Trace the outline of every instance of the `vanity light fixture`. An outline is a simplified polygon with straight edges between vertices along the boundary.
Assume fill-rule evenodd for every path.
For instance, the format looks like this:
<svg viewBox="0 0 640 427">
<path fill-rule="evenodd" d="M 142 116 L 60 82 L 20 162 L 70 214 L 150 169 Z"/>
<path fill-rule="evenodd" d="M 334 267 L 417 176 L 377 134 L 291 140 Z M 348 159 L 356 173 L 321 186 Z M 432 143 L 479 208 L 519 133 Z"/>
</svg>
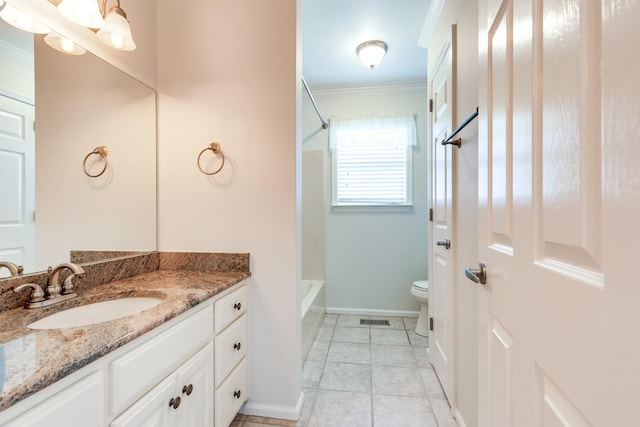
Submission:
<svg viewBox="0 0 640 427">
<path fill-rule="evenodd" d="M 0 10 L 0 17 L 9 24 L 15 27 L 28 32 L 38 34 L 45 34 L 49 32 L 49 28 L 46 26 L 33 19 L 30 15 L 19 10 L 9 3 L 5 3 L 3 7 Z"/>
<path fill-rule="evenodd" d="M 378 65 L 379 65 L 387 51 L 387 44 L 381 41 L 377 40 L 372 40 L 361 43 L 357 48 L 356 51 L 364 65 L 368 67 L 372 70 Z"/>
<path fill-rule="evenodd" d="M 44 38 L 45 43 L 51 47 L 61 52 L 66 54 L 77 55 L 82 55 L 86 53 L 86 49 L 78 45 L 71 40 L 51 30 Z"/>
<path fill-rule="evenodd" d="M 100 39 L 106 44 L 118 50 L 130 51 L 134 50 L 136 46 L 131 34 L 131 30 L 124 10 L 120 8 L 120 1 L 118 0 L 116 6 L 112 6 L 105 18 L 105 26 L 99 30 L 97 34 Z"/>
<path fill-rule="evenodd" d="M 71 21 L 83 26 L 95 29 L 104 27 L 104 20 L 98 4 L 96 0 L 63 0 L 58 6 L 58 10 L 63 16 Z"/>
<path fill-rule="evenodd" d="M 116 0 L 116 5 L 111 7 L 107 13 L 107 4 L 108 0 L 64 0 L 57 6 L 60 13 L 68 19 L 74 22 L 94 30 L 98 30 L 97 35 L 100 40 L 111 47 L 119 50 L 130 51 L 135 49 L 136 45 L 132 38 L 131 29 L 125 12 L 120 6 L 120 0 Z"/>
</svg>

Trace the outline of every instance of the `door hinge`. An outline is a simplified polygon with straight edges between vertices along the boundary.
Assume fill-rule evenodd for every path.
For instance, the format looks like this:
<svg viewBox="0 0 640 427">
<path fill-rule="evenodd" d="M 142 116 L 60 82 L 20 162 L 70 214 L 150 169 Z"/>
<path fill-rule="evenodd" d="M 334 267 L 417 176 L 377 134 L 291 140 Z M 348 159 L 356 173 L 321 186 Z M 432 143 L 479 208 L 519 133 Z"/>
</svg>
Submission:
<svg viewBox="0 0 640 427">
<path fill-rule="evenodd" d="M 432 331 L 434 330 L 433 317 L 430 317 L 429 320 L 429 330 Z"/>
<path fill-rule="evenodd" d="M 433 111 L 433 99 L 429 99 L 429 112 L 432 113 Z"/>
<path fill-rule="evenodd" d="M 433 220 L 433 210 L 431 207 L 429 210 L 429 221 L 432 222 Z"/>
</svg>

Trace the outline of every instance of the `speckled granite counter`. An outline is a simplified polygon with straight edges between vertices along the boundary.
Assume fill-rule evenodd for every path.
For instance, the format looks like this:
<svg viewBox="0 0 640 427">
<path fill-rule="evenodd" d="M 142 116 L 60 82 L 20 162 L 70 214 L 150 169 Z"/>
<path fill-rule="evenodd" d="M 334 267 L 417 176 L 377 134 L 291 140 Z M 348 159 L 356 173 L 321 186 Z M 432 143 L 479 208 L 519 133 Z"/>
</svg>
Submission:
<svg viewBox="0 0 640 427">
<path fill-rule="evenodd" d="M 21 308 L 6 309 L 0 313 L 0 383 L 2 387 L 0 394 L 0 412 L 27 397 L 103 356 L 230 287 L 249 277 L 248 264 L 245 271 L 211 271 L 209 265 L 181 260 L 181 256 L 161 258 L 158 267 L 170 267 L 175 269 L 161 269 L 136 275 L 79 291 L 80 297 L 50 307 L 28 310 Z M 111 321 L 81 327 L 47 330 L 32 330 L 26 326 L 32 322 L 60 310 L 99 301 L 129 296 L 147 296 L 163 298 L 163 302 L 143 312 Z M 187 267 L 195 270 L 178 270 Z"/>
</svg>

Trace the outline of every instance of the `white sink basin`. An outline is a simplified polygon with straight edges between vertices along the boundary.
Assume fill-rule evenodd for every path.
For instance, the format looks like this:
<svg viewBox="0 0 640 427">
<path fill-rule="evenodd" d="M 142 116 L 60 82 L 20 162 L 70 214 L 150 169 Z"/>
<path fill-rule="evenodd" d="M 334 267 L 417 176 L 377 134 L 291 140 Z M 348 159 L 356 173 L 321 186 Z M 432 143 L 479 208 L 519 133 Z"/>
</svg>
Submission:
<svg viewBox="0 0 640 427">
<path fill-rule="evenodd" d="M 76 307 L 61 311 L 29 324 L 28 327 L 32 329 L 57 329 L 84 326 L 116 319 L 138 313 L 150 308 L 164 301 L 160 298 L 144 297 L 127 297 L 99 302 Z"/>
</svg>

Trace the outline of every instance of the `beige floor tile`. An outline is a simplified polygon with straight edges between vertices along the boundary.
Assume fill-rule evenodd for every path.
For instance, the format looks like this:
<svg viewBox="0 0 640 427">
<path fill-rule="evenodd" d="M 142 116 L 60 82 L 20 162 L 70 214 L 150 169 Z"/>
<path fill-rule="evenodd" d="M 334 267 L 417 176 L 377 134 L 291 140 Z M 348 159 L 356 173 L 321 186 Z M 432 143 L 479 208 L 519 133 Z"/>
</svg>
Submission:
<svg viewBox="0 0 640 427">
<path fill-rule="evenodd" d="M 303 388 L 304 394 L 304 401 L 303 406 L 300 417 L 297 423 L 296 422 L 296 427 L 307 427 L 310 419 L 312 409 L 314 405 L 317 392 L 317 388 Z"/>
<path fill-rule="evenodd" d="M 326 360 L 328 349 L 329 351 L 330 342 L 318 341 L 314 341 L 309 352 L 307 356 L 307 361 L 319 361 L 321 362 Z"/>
<path fill-rule="evenodd" d="M 344 326 L 354 328 L 368 328 L 370 325 L 360 325 L 360 319 L 368 319 L 370 316 L 362 316 L 354 314 L 340 314 L 336 322 L 336 326 Z"/>
<path fill-rule="evenodd" d="M 428 399 L 421 397 L 391 396 L 377 395 L 373 395 L 374 423 L 375 426 L 391 427 L 438 427 L 435 417 L 431 409 Z"/>
<path fill-rule="evenodd" d="M 337 320 L 339 315 L 335 314 L 325 314 L 325 316 L 321 324 L 321 326 L 335 326 Z"/>
<path fill-rule="evenodd" d="M 303 367 L 302 378 L 302 386 L 305 388 L 317 388 L 319 384 L 325 362 L 315 361 L 309 360 L 305 362 Z"/>
<path fill-rule="evenodd" d="M 420 370 L 426 390 L 427 396 L 432 399 L 446 399 L 440 383 L 435 372 L 432 368 L 421 368 Z"/>
<path fill-rule="evenodd" d="M 341 314 L 338 318 L 336 326 L 351 327 L 360 327 L 369 328 L 369 325 L 360 325 L 360 319 L 369 319 L 371 316 L 361 315 L 347 315 Z"/>
<path fill-rule="evenodd" d="M 428 338 L 423 336 L 419 335 L 413 331 L 407 331 L 407 332 L 411 346 L 418 347 L 428 347 L 429 342 Z"/>
<path fill-rule="evenodd" d="M 375 329 L 399 329 L 404 330 L 405 328 L 402 318 L 398 317 L 380 316 L 371 316 L 371 319 L 380 320 L 388 320 L 390 325 L 370 325 L 370 328 Z"/>
<path fill-rule="evenodd" d="M 333 336 L 334 328 L 336 327 L 332 326 L 321 326 L 318 330 L 317 334 L 314 340 L 315 341 L 331 341 Z"/>
<path fill-rule="evenodd" d="M 380 394 L 400 396 L 426 396 L 426 392 L 424 383 L 420 374 L 420 369 L 416 368 L 377 366 L 372 366 L 372 390 L 373 394 Z"/>
<path fill-rule="evenodd" d="M 411 347 L 415 357 L 418 367 L 425 368 L 431 368 L 428 352 L 428 348 L 422 347 Z"/>
<path fill-rule="evenodd" d="M 434 413 L 440 427 L 457 427 L 455 420 L 451 414 L 451 409 L 447 401 L 443 399 L 429 399 Z"/>
<path fill-rule="evenodd" d="M 340 426 L 351 427 L 369 427 L 372 425 L 371 414 L 371 395 L 364 393 L 356 393 L 339 391 L 323 390 L 318 390 L 315 403 L 309 423 L 309 427 L 336 427 Z"/>
<path fill-rule="evenodd" d="M 327 362 L 323 372 L 319 387 L 321 389 L 358 392 L 371 393 L 371 367 L 368 365 L 345 363 Z"/>
<path fill-rule="evenodd" d="M 370 340 L 370 330 L 367 328 L 352 327 L 348 327 L 336 326 L 333 336 L 333 342 L 345 342 L 360 343 L 369 344 Z"/>
<path fill-rule="evenodd" d="M 396 345 L 405 345 L 409 346 L 409 342 L 406 330 L 373 329 L 371 329 L 371 344 Z"/>
<path fill-rule="evenodd" d="M 371 364 L 370 349 L 369 344 L 332 342 L 327 357 L 327 361 L 336 362 L 352 363 L 367 364 Z"/>
<path fill-rule="evenodd" d="M 406 330 L 415 330 L 417 323 L 418 318 L 416 317 L 403 317 L 402 319 Z"/>
<path fill-rule="evenodd" d="M 371 345 L 371 360 L 373 365 L 408 367 L 417 367 L 416 359 L 412 348 L 407 346 L 377 345 Z"/>
</svg>

